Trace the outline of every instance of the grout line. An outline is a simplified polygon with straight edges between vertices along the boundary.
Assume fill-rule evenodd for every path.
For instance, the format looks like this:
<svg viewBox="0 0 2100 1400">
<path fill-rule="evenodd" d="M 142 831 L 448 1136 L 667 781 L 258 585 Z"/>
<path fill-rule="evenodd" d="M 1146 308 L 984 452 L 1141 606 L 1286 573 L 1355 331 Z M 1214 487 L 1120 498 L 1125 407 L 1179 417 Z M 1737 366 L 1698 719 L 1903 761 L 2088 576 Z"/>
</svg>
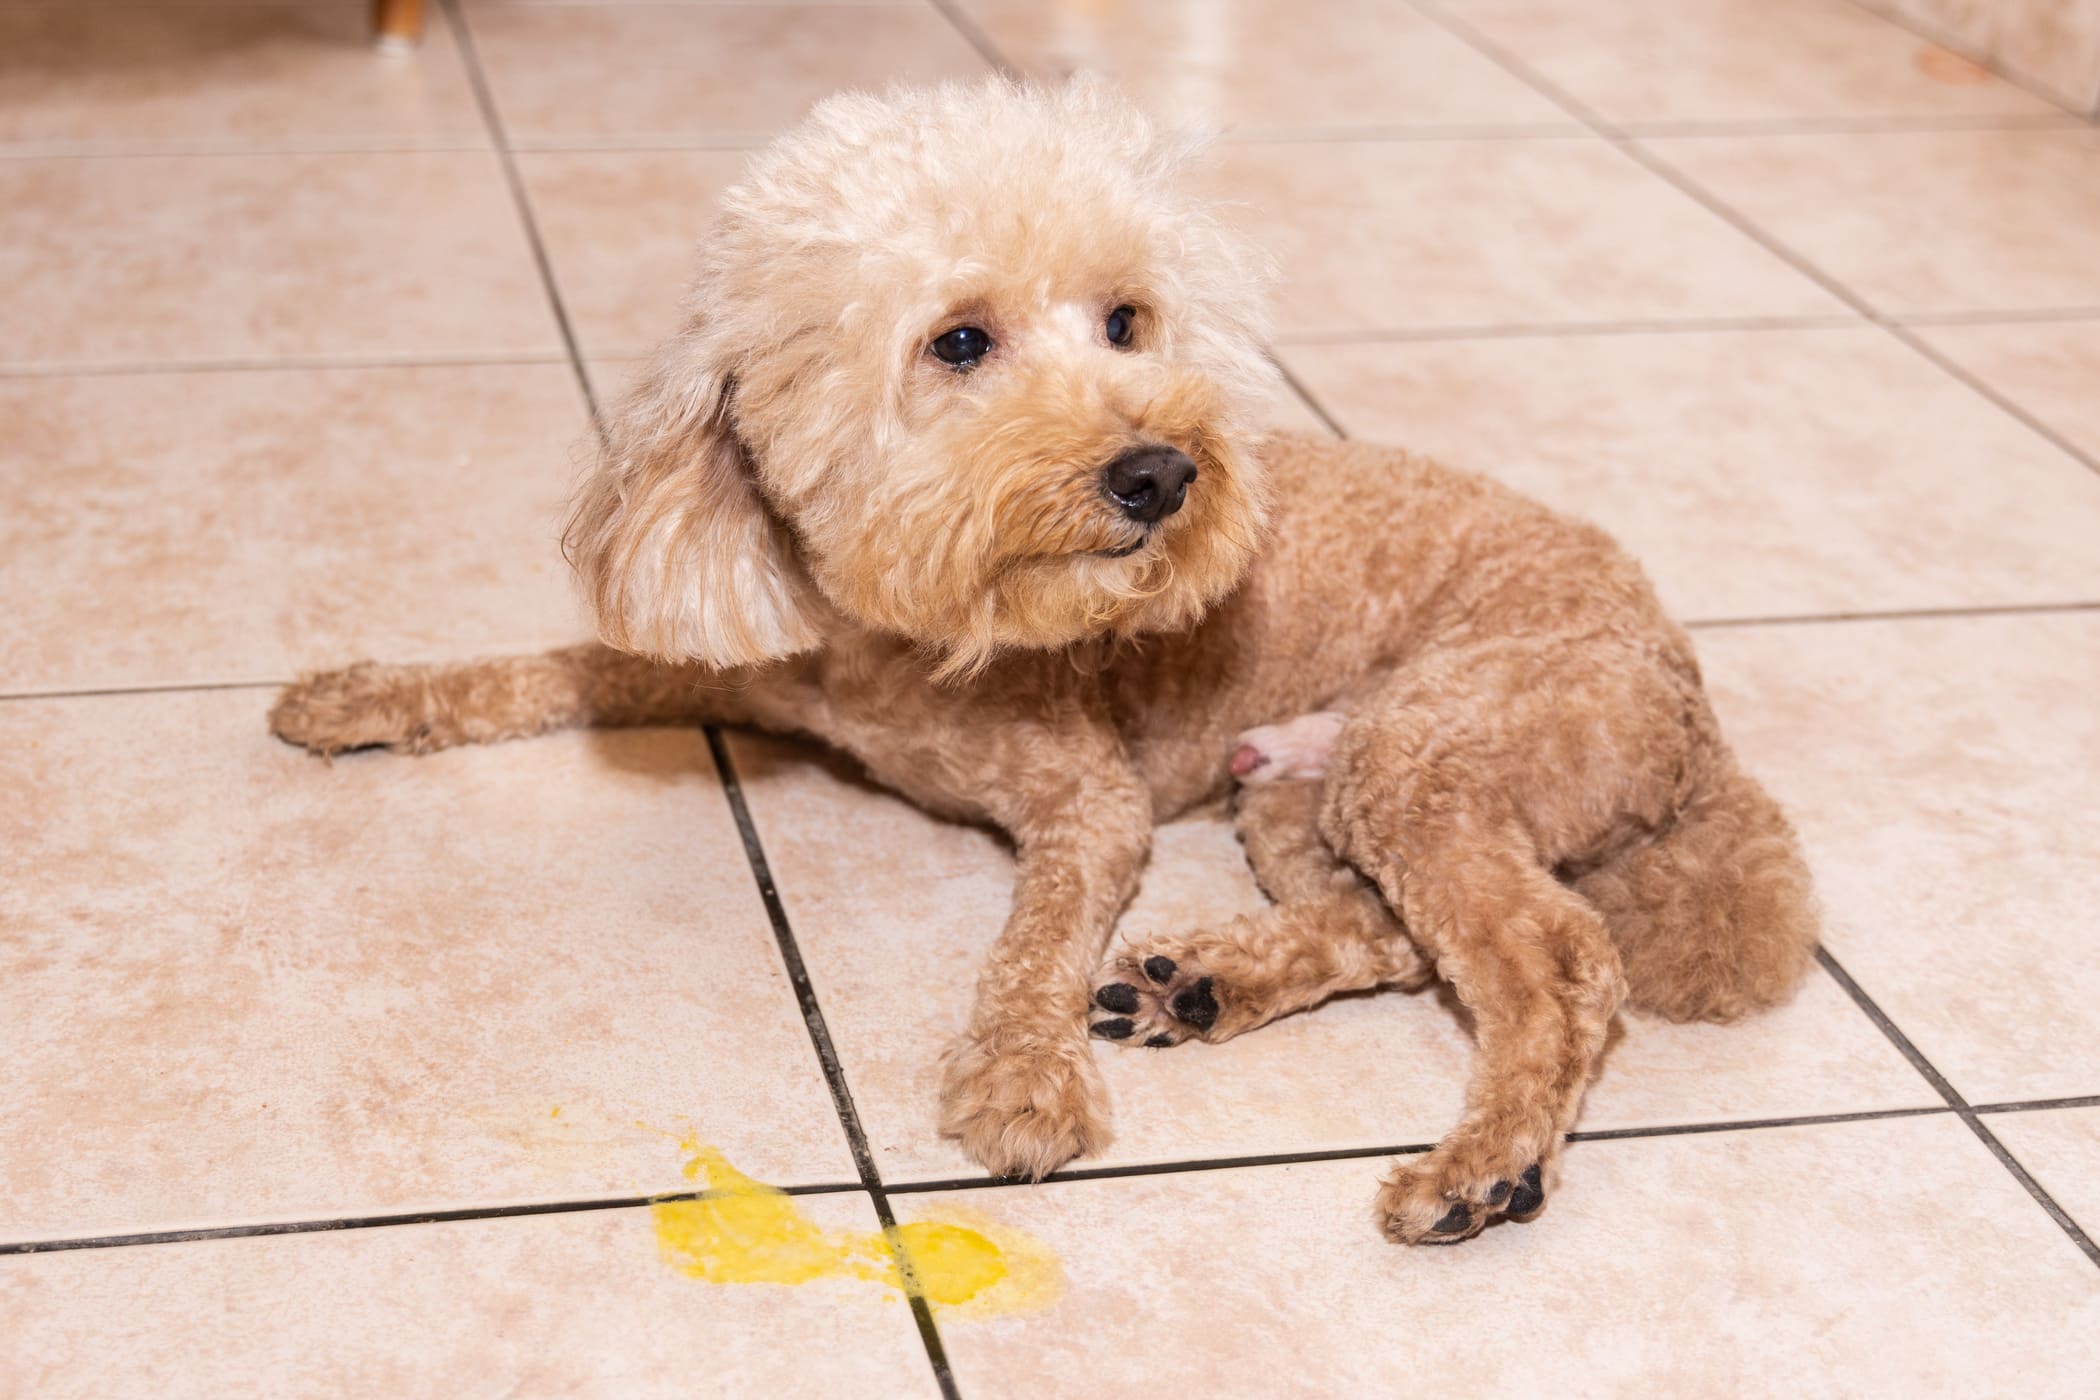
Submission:
<svg viewBox="0 0 2100 1400">
<path fill-rule="evenodd" d="M 1351 436 L 1342 425 L 1308 387 L 1273 350 L 1265 351 L 1268 358 L 1286 384 L 1303 404 L 1338 438 L 1346 440 Z"/>
<path fill-rule="evenodd" d="M 2100 306 L 2071 306 L 2052 308 L 2026 308 L 2006 310 L 1973 310 L 1894 314 L 1889 318 L 1907 327 L 1926 327 L 1959 326 L 2002 323 L 2035 323 L 2100 319 Z"/>
<path fill-rule="evenodd" d="M 0 1256 L 367 1229 L 626 1209 L 662 1203 L 717 1199 L 730 1193 L 702 1190 L 647 1195 L 408 1212 L 33 1241 L 0 1242 Z M 791 1196 L 840 1194 L 859 1191 L 858 1183 L 805 1185 L 776 1188 Z"/>
<path fill-rule="evenodd" d="M 2066 615 L 2100 612 L 2100 600 L 2045 603 L 1988 605 L 1691 619 L 1681 622 L 1689 630 L 1708 631 L 1864 623 Z M 282 677 L 250 680 L 178 682 L 86 688 L 0 691 L 0 703 L 277 688 L 290 682 Z M 1346 439 L 1346 431 L 1284 366 L 1278 366 L 1285 380 L 1305 401 L 1308 408 Z"/>
<path fill-rule="evenodd" d="M 1024 70 L 1010 62 L 986 32 L 951 0 L 928 0 L 931 6 L 996 72 L 1010 80 L 1021 80 L 1028 76 Z"/>
<path fill-rule="evenodd" d="M 910 1258 L 902 1246 L 894 1214 L 812 982 L 778 890 L 731 756 L 717 726 L 706 726 L 704 733 L 714 762 L 814 1050 L 860 1178 L 860 1184 L 873 1203 L 887 1245 L 897 1265 L 911 1312 L 937 1383 L 945 1400 L 958 1400 L 959 1394 L 943 1343 Z"/>
<path fill-rule="evenodd" d="M 2093 1264 L 2100 1265 L 2100 1249 L 1987 1127 L 1971 1105 L 1824 947 L 1818 946 L 1817 959 L 1891 1043 L 1933 1087 L 1956 1114 Z"/>
<path fill-rule="evenodd" d="M 1980 1114 L 1990 1113 L 1995 1114 L 2100 1107 L 2100 1094 L 2052 1099 L 2033 1100 L 1973 1105 L 1974 1111 Z"/>
<path fill-rule="evenodd" d="M 1722 630 L 1776 626 L 1795 626 L 1816 623 L 1897 622 L 1901 621 L 2076 614 L 2100 610 L 2100 600 L 2052 603 L 1959 606 L 1841 612 L 1825 614 L 1788 614 L 1687 620 L 1681 624 L 1690 630 Z"/>
<path fill-rule="evenodd" d="M 594 427 L 600 423 L 599 408 L 583 365 L 583 357 L 525 186 L 460 0 L 438 0 L 449 25 L 478 106 L 494 146 L 571 367 L 575 373 Z"/>
<path fill-rule="evenodd" d="M 1813 315 L 1809 316 L 1721 317 L 1664 320 L 1635 319 L 1594 321 L 1482 323 L 1285 334 L 1273 342 L 1281 349 L 1396 343 L 1518 338 L 1567 338 L 1615 335 L 1682 334 L 1866 328 L 1858 315 Z"/>
<path fill-rule="evenodd" d="M 0 1256 L 222 1239 L 231 1239 L 636 1208 L 662 1203 L 716 1199 L 726 1193 L 698 1190 L 647 1195 L 427 1211 L 19 1242 L 0 1242 Z M 1418 1154 L 1431 1150 L 1433 1143 L 1412 1143 L 1157 1162 L 1053 1172 L 1040 1184 L 1051 1184 L 1200 1173 L 1245 1168 L 1310 1164 Z M 1963 1114 L 1960 1105 L 1943 1105 L 1640 1127 L 1575 1131 L 1566 1135 L 1567 1143 L 1611 1142 Z M 882 1183 L 883 1197 L 1000 1188 L 1021 1184 L 1008 1178 L 958 1177 Z M 1971 1114 L 2011 1114 L 2100 1106 L 2100 1095 L 1978 1105 L 1968 1109 Z M 870 1190 L 865 1179 L 848 1183 L 817 1183 L 776 1188 L 790 1196 L 837 1195 Z M 1849 980 L 1833 966 L 1830 970 L 1849 991 Z M 1867 1012 L 1881 1027 L 1886 1020 L 1874 1009 Z"/>
<path fill-rule="evenodd" d="M 1511 53 L 1443 10 L 1436 0 L 1406 0 L 1411 7 L 1561 107 L 1638 164 L 1729 225 L 1913 351 L 2096 474 L 2100 474 L 2100 461 L 2025 409 L 1952 360 L 1820 266 L 1592 110 Z"/>
<path fill-rule="evenodd" d="M 65 700 L 134 695 L 174 694 L 255 689 L 274 689 L 288 683 L 280 679 L 265 680 L 182 682 L 88 688 L 35 690 L 0 692 L 0 703 L 54 700 Z"/>
<path fill-rule="evenodd" d="M 1948 50 L 1984 68 L 2002 80 L 2075 117 L 2085 116 L 2027 76 L 2006 66 L 2000 59 L 1976 48 L 1950 31 L 1919 20 L 1916 16 L 1893 10 L 1874 0 L 1850 0 L 1854 7 L 1874 16 L 1890 26 Z M 2096 109 L 2095 118 L 2100 118 L 2100 109 Z"/>
<path fill-rule="evenodd" d="M 1726 120 L 1675 120 L 1626 122 L 1616 128 L 1628 137 L 1657 139 L 1748 136 L 1909 134 L 1979 131 L 2078 130 L 2083 124 L 2075 114 L 2062 110 L 2045 114 L 1950 115 L 1922 117 L 1792 118 Z"/>
</svg>

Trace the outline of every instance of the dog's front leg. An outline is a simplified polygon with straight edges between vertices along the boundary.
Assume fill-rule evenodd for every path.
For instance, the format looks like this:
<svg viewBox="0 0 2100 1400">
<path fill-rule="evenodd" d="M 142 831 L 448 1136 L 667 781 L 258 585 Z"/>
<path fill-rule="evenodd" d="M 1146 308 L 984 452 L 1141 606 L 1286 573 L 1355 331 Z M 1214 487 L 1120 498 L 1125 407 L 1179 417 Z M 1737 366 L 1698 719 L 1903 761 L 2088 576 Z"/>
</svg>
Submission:
<svg viewBox="0 0 2100 1400">
<path fill-rule="evenodd" d="M 942 1128 L 994 1174 L 1037 1179 L 1076 1156 L 1100 1149 L 1109 1139 L 1105 1094 L 1088 1044 L 1086 1022 L 1091 980 L 1116 918 L 1134 889 L 1149 846 L 1152 824 L 1151 797 L 1121 759 L 1075 783 L 1067 768 L 1054 798 L 1037 794 L 1026 810 L 1002 815 L 1018 845 L 1018 866 L 1012 911 L 982 974 L 969 1027 L 943 1060 Z"/>
</svg>

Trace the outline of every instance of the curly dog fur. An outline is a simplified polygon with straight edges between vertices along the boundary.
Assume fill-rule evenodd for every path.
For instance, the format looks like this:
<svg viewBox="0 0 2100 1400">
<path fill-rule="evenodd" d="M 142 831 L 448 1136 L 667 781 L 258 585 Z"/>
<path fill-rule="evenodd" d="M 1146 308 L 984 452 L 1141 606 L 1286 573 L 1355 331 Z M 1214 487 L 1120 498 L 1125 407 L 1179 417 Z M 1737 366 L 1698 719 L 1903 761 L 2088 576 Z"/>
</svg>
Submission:
<svg viewBox="0 0 2100 1400">
<path fill-rule="evenodd" d="M 992 1172 L 1036 1177 L 1107 1142 L 1109 1121 L 1088 1035 L 1132 1046 L 1229 1037 L 1344 990 L 1447 980 L 1476 1017 L 1477 1061 L 1462 1119 L 1435 1149 L 1394 1169 L 1377 1200 L 1381 1227 L 1402 1242 L 1452 1242 L 1541 1209 L 1608 1022 L 1623 1000 L 1675 1019 L 1727 1019 L 1784 1000 L 1804 970 L 1817 934 L 1808 879 L 1788 822 L 1723 743 L 1687 637 L 1664 616 L 1643 573 L 1607 536 L 1483 480 L 1389 448 L 1259 431 L 1273 372 L 1263 352 L 1265 263 L 1178 182 L 1188 151 L 1099 87 L 990 84 L 834 98 L 757 159 L 705 242 L 685 321 L 613 417 L 565 538 L 604 641 L 540 655 L 431 667 L 360 666 L 301 679 L 271 712 L 277 734 L 323 754 L 376 744 L 414 753 L 586 724 L 727 723 L 819 736 L 914 802 L 1009 831 L 1019 860 L 1012 911 L 988 958 L 968 1027 L 944 1058 L 942 1125 Z M 1236 821 L 1273 909 L 1223 926 L 1103 955 L 1159 821 L 1255 775 L 1280 723 L 1306 743 L 1242 791 Z M 1181 463 L 1193 481 L 1111 478 L 1131 461 Z"/>
</svg>

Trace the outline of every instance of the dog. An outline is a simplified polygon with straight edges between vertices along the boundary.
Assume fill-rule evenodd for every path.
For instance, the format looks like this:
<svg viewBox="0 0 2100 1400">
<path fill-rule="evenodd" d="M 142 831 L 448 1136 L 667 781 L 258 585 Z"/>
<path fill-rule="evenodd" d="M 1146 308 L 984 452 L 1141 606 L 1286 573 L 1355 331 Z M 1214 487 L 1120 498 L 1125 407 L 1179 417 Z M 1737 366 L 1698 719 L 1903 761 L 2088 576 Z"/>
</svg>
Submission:
<svg viewBox="0 0 2100 1400">
<path fill-rule="evenodd" d="M 290 685 L 269 716 L 276 735 L 324 755 L 373 745 L 416 753 L 585 725 L 724 723 L 816 737 L 853 755 L 874 779 L 935 813 L 1003 828 L 1016 847 L 1016 888 L 964 1031 L 942 1059 L 941 1126 L 992 1173 L 1035 1179 L 1108 1141 L 1109 1120 L 1090 1040 L 1156 1048 L 1235 1035 L 1344 991 L 1447 981 L 1476 1020 L 1476 1062 L 1461 1119 L 1434 1149 L 1393 1167 L 1376 1196 L 1381 1229 L 1401 1243 L 1455 1243 L 1542 1210 L 1607 1026 L 1623 1002 L 1669 1018 L 1727 1020 L 1786 999 L 1818 937 L 1810 881 L 1788 821 L 1723 742 L 1688 637 L 1666 617 L 1641 569 L 1603 533 L 1476 477 L 1394 449 L 1262 430 L 1277 371 L 1265 352 L 1267 262 L 1183 184 L 1192 150 L 1103 86 L 1000 81 L 832 97 L 755 159 L 704 241 L 682 324 L 609 419 L 563 538 L 602 640 L 544 654 L 423 668 L 362 663 Z M 1157 822 L 1228 791 L 1239 775 L 1236 827 L 1273 908 L 1230 924 L 1106 952 Z"/>
</svg>

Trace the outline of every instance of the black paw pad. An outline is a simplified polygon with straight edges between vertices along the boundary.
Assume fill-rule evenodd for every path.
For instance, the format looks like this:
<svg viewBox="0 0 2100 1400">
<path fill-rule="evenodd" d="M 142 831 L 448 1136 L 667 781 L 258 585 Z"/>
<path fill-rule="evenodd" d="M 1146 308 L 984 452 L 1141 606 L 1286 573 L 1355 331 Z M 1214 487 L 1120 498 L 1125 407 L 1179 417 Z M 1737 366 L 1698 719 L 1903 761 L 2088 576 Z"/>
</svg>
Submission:
<svg viewBox="0 0 2100 1400">
<path fill-rule="evenodd" d="M 1135 1028 L 1133 1021 L 1128 1018 L 1117 1018 L 1093 1023 L 1089 1028 L 1091 1036 L 1112 1040 L 1121 1040 L 1129 1038 L 1134 1032 Z"/>
<path fill-rule="evenodd" d="M 1472 1224 L 1472 1215 L 1470 1209 L 1464 1202 L 1453 1205 L 1447 1213 L 1437 1221 L 1432 1228 L 1436 1233 L 1449 1234 L 1461 1232 L 1470 1228 Z"/>
<path fill-rule="evenodd" d="M 1136 989 L 1128 983 L 1117 982 L 1100 988 L 1095 992 L 1094 1001 L 1101 1009 L 1120 1015 L 1130 1015 L 1138 1011 L 1139 1001 Z"/>
<path fill-rule="evenodd" d="M 1145 959 L 1142 968 L 1147 977 L 1155 983 L 1163 984 L 1173 977 L 1177 969 L 1175 961 L 1162 955 L 1155 955 Z"/>
<path fill-rule="evenodd" d="M 1159 1033 L 1148 1038 L 1143 1044 L 1148 1048 L 1167 1048 L 1175 1045 L 1172 1036 L 1165 1033 Z"/>
<path fill-rule="evenodd" d="M 1199 1029 L 1207 1029 L 1215 1023 L 1220 1009 L 1213 992 L 1213 980 L 1207 976 L 1200 979 L 1193 985 L 1175 994 L 1169 1006 L 1176 1017 Z"/>
<path fill-rule="evenodd" d="M 1524 1172 L 1508 1199 L 1506 1213 L 1513 1216 L 1525 1216 L 1537 1210 L 1545 1203 L 1540 1168 L 1536 1162 Z"/>
<path fill-rule="evenodd" d="M 1509 1199 L 1512 1193 L 1512 1184 L 1506 1180 L 1498 1180 L 1489 1190 L 1486 1194 L 1487 1204 L 1499 1206 Z"/>
</svg>

